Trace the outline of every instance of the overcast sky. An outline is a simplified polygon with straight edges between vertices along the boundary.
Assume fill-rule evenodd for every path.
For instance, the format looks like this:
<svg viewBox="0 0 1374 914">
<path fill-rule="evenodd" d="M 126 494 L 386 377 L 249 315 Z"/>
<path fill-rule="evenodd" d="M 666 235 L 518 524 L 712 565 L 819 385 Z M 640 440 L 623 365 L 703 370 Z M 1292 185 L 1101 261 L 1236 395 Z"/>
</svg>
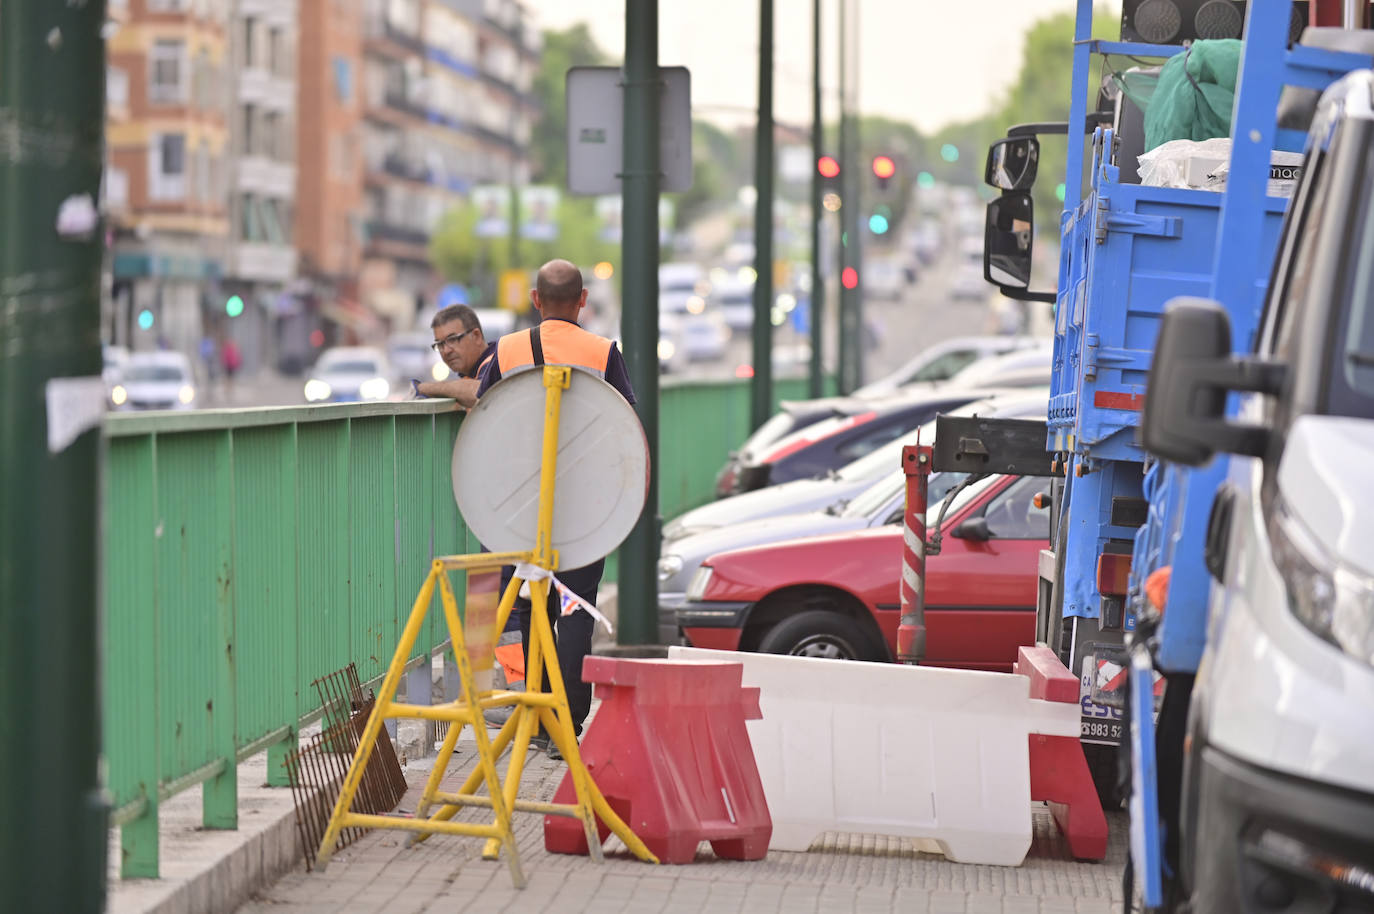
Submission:
<svg viewBox="0 0 1374 914">
<path fill-rule="evenodd" d="M 859 109 L 866 114 L 881 114 L 912 123 L 924 132 L 985 112 L 1018 74 L 1023 33 L 1034 22 L 1051 13 L 1074 9 L 1074 0 L 859 0 Z M 659 64 L 687 66 L 691 71 L 693 105 L 697 116 L 729 122 L 743 119 L 728 108 L 755 108 L 757 101 L 758 0 L 659 0 Z M 779 122 L 801 124 L 810 123 L 812 1 L 808 0 L 775 0 L 775 115 Z M 527 0 L 542 28 L 563 28 L 580 21 L 588 22 L 598 42 L 619 61 L 624 45 L 624 0 Z M 838 0 L 823 0 L 823 80 L 827 121 L 837 112 Z"/>
</svg>

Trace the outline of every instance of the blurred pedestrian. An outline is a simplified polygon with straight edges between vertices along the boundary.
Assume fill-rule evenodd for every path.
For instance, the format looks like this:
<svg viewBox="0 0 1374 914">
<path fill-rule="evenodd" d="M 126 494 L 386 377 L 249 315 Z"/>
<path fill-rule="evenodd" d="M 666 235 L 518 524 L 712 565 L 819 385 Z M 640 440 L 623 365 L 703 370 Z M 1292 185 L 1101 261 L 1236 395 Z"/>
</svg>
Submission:
<svg viewBox="0 0 1374 914">
<path fill-rule="evenodd" d="M 476 313 L 468 305 L 456 304 L 440 309 L 431 322 L 435 342 L 430 344 L 457 377 L 441 381 L 411 379 L 416 394 L 423 397 L 442 397 L 454 399 L 461 408 L 469 408 L 476 404 L 480 370 L 494 357 L 497 343 L 487 343 Z"/>
<path fill-rule="evenodd" d="M 582 329 L 576 322 L 588 299 L 582 275 L 575 265 L 565 260 L 552 260 L 540 268 L 530 301 L 542 320 L 534 327 L 504 335 L 496 345 L 496 353 L 482 372 L 477 392 L 478 397 L 504 377 L 548 365 L 570 365 L 585 369 L 609 382 L 632 405 L 636 401 L 622 354 L 614 341 Z M 581 607 L 566 615 L 560 614 L 560 598 L 551 590 L 547 607 L 550 624 L 554 627 L 557 654 L 567 693 L 574 732 L 579 736 L 590 709 L 593 688 L 582 679 L 582 661 L 590 651 L 595 619 Z M 595 605 L 605 560 L 600 559 L 588 566 L 556 571 L 557 580 L 588 605 Z M 527 663 L 532 608 L 528 599 L 517 599 L 514 612 L 519 618 Z M 541 731 L 540 741 L 553 759 L 562 757 Z M 502 592 L 513 576 L 513 567 L 503 568 Z M 542 688 L 549 692 L 547 679 Z"/>
<path fill-rule="evenodd" d="M 226 400 L 232 396 L 234 380 L 242 365 L 242 356 L 238 345 L 232 337 L 225 340 L 220 350 L 221 360 L 226 379 Z"/>
</svg>

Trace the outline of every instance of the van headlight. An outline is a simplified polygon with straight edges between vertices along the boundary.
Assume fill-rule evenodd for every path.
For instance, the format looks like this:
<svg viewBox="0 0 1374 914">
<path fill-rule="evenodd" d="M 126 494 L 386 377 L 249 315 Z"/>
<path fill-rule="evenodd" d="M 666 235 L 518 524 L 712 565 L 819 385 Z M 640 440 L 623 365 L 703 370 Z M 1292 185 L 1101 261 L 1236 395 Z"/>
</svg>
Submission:
<svg viewBox="0 0 1374 914">
<path fill-rule="evenodd" d="M 310 379 L 305 385 L 304 390 L 304 394 L 308 402 L 317 402 L 326 400 L 331 396 L 332 390 L 329 384 L 319 379 Z"/>
<path fill-rule="evenodd" d="M 681 556 L 669 554 L 660 558 L 657 567 L 659 584 L 665 583 L 681 572 L 685 562 Z"/>
<path fill-rule="evenodd" d="M 128 394 L 126 388 L 122 385 L 116 385 L 111 389 L 110 397 L 113 405 L 118 406 L 124 406 L 128 399 Z"/>
<path fill-rule="evenodd" d="M 1270 516 L 1269 530 L 1275 565 L 1286 586 L 1290 607 L 1299 620 L 1317 635 L 1362 662 L 1374 666 L 1374 581 L 1369 575 L 1342 565 L 1326 553 L 1302 523 L 1280 502 Z"/>
<path fill-rule="evenodd" d="M 384 400 L 389 393 L 389 384 L 385 378 L 377 377 L 363 382 L 359 388 L 359 396 L 366 400 Z"/>
<path fill-rule="evenodd" d="M 190 385 L 182 385 L 178 392 L 178 400 L 184 405 L 190 405 L 193 401 L 195 397 L 195 389 Z"/>
<path fill-rule="evenodd" d="M 694 575 L 686 591 L 686 599 L 693 602 L 702 600 L 713 575 L 713 568 L 708 565 L 701 565 Z"/>
<path fill-rule="evenodd" d="M 436 362 L 431 369 L 431 375 L 434 381 L 439 382 L 446 380 L 449 376 L 450 370 L 446 364 L 442 362 Z"/>
</svg>

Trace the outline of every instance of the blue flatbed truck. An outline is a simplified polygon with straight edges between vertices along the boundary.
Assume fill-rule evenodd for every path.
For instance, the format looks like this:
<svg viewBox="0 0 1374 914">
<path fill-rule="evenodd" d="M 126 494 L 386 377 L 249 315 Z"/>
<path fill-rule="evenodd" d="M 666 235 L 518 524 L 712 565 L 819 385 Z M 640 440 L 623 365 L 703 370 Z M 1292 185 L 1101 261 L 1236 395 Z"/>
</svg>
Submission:
<svg viewBox="0 0 1374 914">
<path fill-rule="evenodd" d="M 1090 0 L 1078 0 L 1073 50 L 1073 89 L 1067 123 L 1017 126 L 988 151 L 987 182 L 1003 192 L 987 209 L 984 276 L 1009 297 L 1055 302 L 1055 358 L 1044 446 L 1053 456 L 1047 491 L 1052 507 L 1051 548 L 1041 555 L 1038 634 L 1081 679 L 1082 742 L 1104 803 L 1130 802 L 1132 872 L 1147 910 L 1309 910 L 1297 888 L 1256 902 L 1243 859 L 1232 869 L 1198 864 L 1212 849 L 1179 838 L 1202 820 L 1244 830 L 1257 819 L 1202 814 L 1222 791 L 1201 795 L 1204 768 L 1183 749 L 1188 716 L 1203 704 L 1192 700 L 1216 600 L 1227 600 L 1224 587 L 1213 593 L 1219 534 L 1213 514 L 1232 462 L 1223 454 L 1184 462 L 1178 450 L 1145 451 L 1140 434 L 1142 411 L 1154 411 L 1155 438 L 1177 417 L 1150 403 L 1152 361 L 1167 305 L 1172 299 L 1209 297 L 1227 322 L 1227 352 L 1250 353 L 1256 348 L 1281 230 L 1290 249 L 1297 235 L 1317 229 L 1304 222 L 1284 228 L 1290 197 L 1268 194 L 1275 151 L 1302 152 L 1308 133 L 1278 125 L 1312 117 L 1318 92 L 1347 72 L 1372 65 L 1363 4 L 1265 2 L 1248 4 L 1151 0 L 1123 3 L 1121 42 L 1093 40 Z M 1233 115 L 1229 174 L 1223 191 L 1140 185 L 1134 159 L 1143 149 L 1142 113 L 1125 94 L 1090 112 L 1090 66 L 1094 57 L 1166 59 L 1189 50 L 1204 28 L 1204 7 L 1236 7 L 1230 19 L 1245 42 Z M 1035 180 L 1039 136 L 1055 132 L 1070 137 L 1057 288 L 1051 293 L 1031 289 L 1034 214 L 1029 189 Z M 1276 753 L 1264 748 L 1250 761 L 1365 796 L 1374 775 L 1340 777 L 1317 763 L 1275 763 Z M 1364 706 L 1365 667 L 1356 667 L 1351 698 L 1337 698 L 1336 718 L 1369 712 L 1368 728 L 1374 732 L 1374 705 Z M 1026 462 L 1023 442 L 1001 454 L 980 445 L 969 448 L 993 473 Z M 1222 393 L 1218 409 L 1240 409 L 1238 390 L 1272 396 L 1250 374 Z M 1251 684 L 1213 681 L 1208 695 L 1227 689 L 1264 690 Z M 1374 758 L 1366 741 L 1342 749 L 1352 759 Z M 1342 834 L 1359 849 L 1370 836 L 1349 828 Z M 1297 206 L 1316 206 L 1301 180 Z M 1179 7 L 1177 17 L 1151 18 L 1164 5 Z M 1244 580 L 1227 585 L 1244 604 Z M 976 441 L 976 431 L 961 427 L 962 441 Z M 1207 836 L 1235 844 L 1237 835 Z M 1187 396 L 1170 407 L 1187 411 Z M 1216 452 L 1240 452 L 1213 442 Z M 936 442 L 956 440 L 941 430 Z"/>
</svg>

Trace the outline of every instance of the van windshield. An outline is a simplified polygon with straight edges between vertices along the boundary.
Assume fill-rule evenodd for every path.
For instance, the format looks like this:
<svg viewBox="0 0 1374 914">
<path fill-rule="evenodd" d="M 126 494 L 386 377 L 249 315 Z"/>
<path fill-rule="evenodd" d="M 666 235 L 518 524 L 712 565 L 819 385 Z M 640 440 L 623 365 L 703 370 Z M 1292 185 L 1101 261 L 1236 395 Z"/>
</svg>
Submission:
<svg viewBox="0 0 1374 914">
<path fill-rule="evenodd" d="M 1374 192 L 1365 186 L 1357 238 L 1351 239 L 1351 249 L 1354 253 L 1353 276 L 1345 302 L 1341 303 L 1329 369 L 1330 373 L 1327 410 L 1330 414 L 1374 419 Z"/>
</svg>

